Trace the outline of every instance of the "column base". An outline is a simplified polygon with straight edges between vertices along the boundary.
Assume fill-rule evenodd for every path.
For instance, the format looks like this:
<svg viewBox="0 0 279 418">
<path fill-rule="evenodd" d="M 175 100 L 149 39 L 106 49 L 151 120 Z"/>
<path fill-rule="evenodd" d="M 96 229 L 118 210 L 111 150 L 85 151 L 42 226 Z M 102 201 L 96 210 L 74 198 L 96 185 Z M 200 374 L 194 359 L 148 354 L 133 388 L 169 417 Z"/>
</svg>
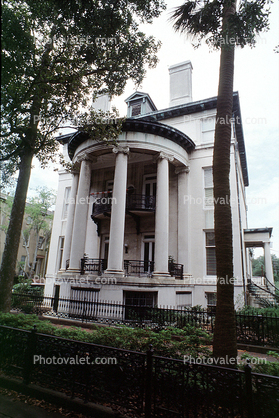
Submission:
<svg viewBox="0 0 279 418">
<path fill-rule="evenodd" d="M 81 273 L 80 269 L 70 268 L 68 268 L 68 269 L 64 271 L 64 273 L 71 274 L 81 274 Z"/>
<path fill-rule="evenodd" d="M 123 270 L 113 269 L 107 269 L 103 274 L 104 277 L 110 276 L 114 275 L 112 276 L 119 277 L 124 277 L 124 272 Z"/>
<path fill-rule="evenodd" d="M 168 278 L 172 276 L 168 273 L 170 272 L 162 272 L 156 271 L 152 273 L 152 277 L 164 277 Z"/>
</svg>

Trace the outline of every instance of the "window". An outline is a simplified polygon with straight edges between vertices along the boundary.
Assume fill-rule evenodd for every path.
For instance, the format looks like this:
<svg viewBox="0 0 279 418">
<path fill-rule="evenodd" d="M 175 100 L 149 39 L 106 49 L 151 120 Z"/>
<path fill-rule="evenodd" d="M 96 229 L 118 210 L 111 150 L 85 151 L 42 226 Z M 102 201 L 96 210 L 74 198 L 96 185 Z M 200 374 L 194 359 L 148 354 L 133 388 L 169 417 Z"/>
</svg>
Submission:
<svg viewBox="0 0 279 418">
<path fill-rule="evenodd" d="M 210 143 L 214 142 L 215 121 L 216 120 L 215 116 L 210 116 L 212 117 L 209 117 L 202 119 L 202 143 L 207 144 L 205 143 Z"/>
<path fill-rule="evenodd" d="M 143 194 L 146 196 L 156 196 L 157 183 L 157 179 L 156 175 L 146 175 L 148 176 L 144 176 L 143 183 Z"/>
<path fill-rule="evenodd" d="M 131 105 L 132 109 L 131 110 L 131 116 L 133 116 L 140 115 L 141 113 L 141 102 L 139 103 L 135 103 Z"/>
<path fill-rule="evenodd" d="M 41 274 L 42 262 L 43 259 L 41 258 L 37 258 L 36 260 L 36 264 L 35 273 L 36 275 L 40 275 Z"/>
<path fill-rule="evenodd" d="M 207 208 L 212 208 L 214 205 L 213 186 L 213 171 L 212 167 L 208 167 L 210 168 L 204 168 L 204 206 Z"/>
<path fill-rule="evenodd" d="M 149 292 L 129 291 L 124 291 L 125 305 L 128 306 L 148 306 L 153 307 L 156 305 L 157 299 L 157 292 Z"/>
<path fill-rule="evenodd" d="M 63 210 L 62 219 L 67 219 L 69 206 L 70 198 L 71 187 L 67 187 L 65 188 L 64 199 L 64 205 Z"/>
<path fill-rule="evenodd" d="M 38 246 L 38 250 L 43 250 L 44 238 L 45 237 L 41 236 L 39 237 Z"/>
<path fill-rule="evenodd" d="M 26 260 L 27 256 L 23 255 L 21 257 L 20 263 L 19 274 L 23 274 L 23 273 L 25 270 L 26 264 Z"/>
<path fill-rule="evenodd" d="M 207 303 L 207 307 L 209 307 L 216 306 L 217 298 L 217 294 L 214 292 L 208 292 L 206 293 Z"/>
<path fill-rule="evenodd" d="M 215 241 L 215 237 L 214 232 L 205 232 L 206 236 L 206 274 L 209 275 L 216 275 L 216 260 Z"/>
<path fill-rule="evenodd" d="M 176 292 L 176 304 L 177 308 L 182 308 L 192 306 L 192 293 L 190 292 Z"/>
<path fill-rule="evenodd" d="M 58 254 L 58 270 L 60 270 L 62 266 L 63 253 L 64 247 L 64 237 L 60 236 L 62 237 L 59 237 L 59 241 Z"/>
</svg>

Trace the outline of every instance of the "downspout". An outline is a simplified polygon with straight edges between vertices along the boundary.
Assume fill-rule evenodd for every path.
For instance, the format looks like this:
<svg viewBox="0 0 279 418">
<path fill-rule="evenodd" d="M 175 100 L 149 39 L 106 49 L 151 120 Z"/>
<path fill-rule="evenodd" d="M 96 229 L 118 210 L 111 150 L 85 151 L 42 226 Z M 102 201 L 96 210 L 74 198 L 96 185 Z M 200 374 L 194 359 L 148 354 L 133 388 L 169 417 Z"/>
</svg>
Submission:
<svg viewBox="0 0 279 418">
<path fill-rule="evenodd" d="M 237 193 L 238 203 L 239 223 L 240 237 L 241 255 L 242 275 L 244 293 L 244 297 L 245 307 L 247 304 L 246 285 L 245 281 L 244 270 L 244 266 L 243 241 L 242 222 L 241 218 L 240 197 L 239 179 L 237 161 L 238 144 L 236 142 L 235 144 L 235 163 L 236 177 Z"/>
</svg>

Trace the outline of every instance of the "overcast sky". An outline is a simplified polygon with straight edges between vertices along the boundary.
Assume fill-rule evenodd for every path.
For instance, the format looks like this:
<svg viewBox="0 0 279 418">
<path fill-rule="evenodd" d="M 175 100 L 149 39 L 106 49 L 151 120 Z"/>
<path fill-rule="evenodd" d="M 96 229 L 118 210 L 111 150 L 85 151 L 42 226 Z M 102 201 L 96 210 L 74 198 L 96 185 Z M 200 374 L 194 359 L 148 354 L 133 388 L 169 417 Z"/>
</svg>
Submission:
<svg viewBox="0 0 279 418">
<path fill-rule="evenodd" d="M 256 47 L 252 49 L 248 47 L 236 50 L 235 67 L 234 90 L 239 92 L 248 167 L 249 181 L 250 185 L 246 189 L 248 203 L 248 228 L 274 227 L 272 239 L 273 244 L 272 253 L 279 257 L 279 128 L 278 124 L 279 106 L 279 69 L 278 65 L 279 55 L 274 52 L 275 46 L 279 44 L 278 27 L 278 0 L 271 6 L 270 25 L 270 31 L 261 35 Z M 144 25 L 144 31 L 148 34 L 154 36 L 162 42 L 162 46 L 158 55 L 160 60 L 155 70 L 148 70 L 145 80 L 138 90 L 149 93 L 158 109 L 169 107 L 169 80 L 168 67 L 179 62 L 190 60 L 193 66 L 193 101 L 217 96 L 220 52 L 211 52 L 205 44 L 198 49 L 194 49 L 186 35 L 175 33 L 168 19 L 173 8 L 182 4 L 182 0 L 167 1 L 168 9 L 151 25 Z M 36 187 L 44 185 L 57 191 L 58 175 L 52 168 L 44 170 L 38 168 L 37 162 L 31 176 L 29 195 L 33 194 Z M 126 114 L 126 105 L 123 101 L 136 90 L 132 82 L 128 82 L 125 93 L 114 101 L 122 116 Z"/>
</svg>

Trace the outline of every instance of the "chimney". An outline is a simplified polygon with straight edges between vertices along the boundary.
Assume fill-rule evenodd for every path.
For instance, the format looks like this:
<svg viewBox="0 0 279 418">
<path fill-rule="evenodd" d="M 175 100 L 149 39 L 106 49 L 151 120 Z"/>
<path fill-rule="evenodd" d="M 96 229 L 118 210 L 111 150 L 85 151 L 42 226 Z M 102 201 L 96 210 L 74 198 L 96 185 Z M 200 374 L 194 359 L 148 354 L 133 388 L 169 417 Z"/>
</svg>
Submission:
<svg viewBox="0 0 279 418">
<path fill-rule="evenodd" d="M 181 63 L 173 65 L 169 67 L 170 83 L 170 107 L 184 104 L 192 102 L 192 71 L 193 67 L 192 66 L 191 61 L 186 61 Z"/>
</svg>

